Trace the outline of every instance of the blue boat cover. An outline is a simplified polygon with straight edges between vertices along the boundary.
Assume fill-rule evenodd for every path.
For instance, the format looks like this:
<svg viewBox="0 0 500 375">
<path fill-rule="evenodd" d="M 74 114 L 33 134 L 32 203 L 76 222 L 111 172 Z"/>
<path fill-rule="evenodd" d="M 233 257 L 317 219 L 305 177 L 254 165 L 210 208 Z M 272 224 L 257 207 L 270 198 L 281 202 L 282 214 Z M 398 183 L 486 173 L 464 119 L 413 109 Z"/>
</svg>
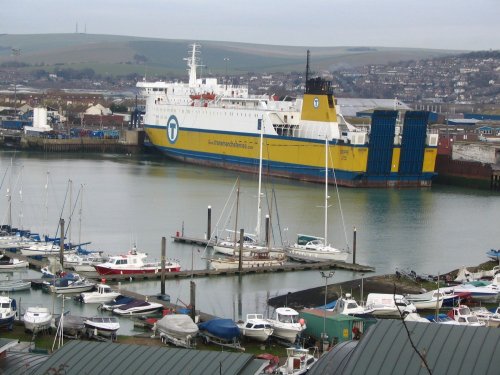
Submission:
<svg viewBox="0 0 500 375">
<path fill-rule="evenodd" d="M 228 340 L 232 340 L 240 336 L 240 331 L 238 327 L 233 320 L 229 319 L 216 318 L 202 323 L 198 325 L 200 330 L 204 330 L 213 335 L 222 339 Z"/>
</svg>

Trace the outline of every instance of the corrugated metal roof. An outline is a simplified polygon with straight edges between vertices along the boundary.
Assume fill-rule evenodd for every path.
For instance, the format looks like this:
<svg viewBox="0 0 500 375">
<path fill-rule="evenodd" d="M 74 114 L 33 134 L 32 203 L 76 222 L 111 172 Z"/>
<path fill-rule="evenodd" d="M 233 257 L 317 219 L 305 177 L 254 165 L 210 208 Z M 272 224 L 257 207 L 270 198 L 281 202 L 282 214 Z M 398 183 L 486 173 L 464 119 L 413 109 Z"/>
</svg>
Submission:
<svg viewBox="0 0 500 375">
<path fill-rule="evenodd" d="M 20 352 L 8 351 L 5 358 L 0 359 L 0 373 L 3 375 L 18 375 L 22 374 L 25 375 L 32 374 L 40 365 L 46 361 L 49 357 L 48 355 L 40 354 L 36 354 L 28 352 Z"/>
<path fill-rule="evenodd" d="M 454 374 L 495 375 L 499 373 L 500 365 L 500 330 L 486 327 L 475 327 L 407 322 L 407 326 L 413 342 L 420 353 L 424 356 L 432 374 Z M 331 353 L 321 358 L 318 364 L 311 369 L 311 374 L 317 375 L 322 374 L 391 374 L 420 375 L 429 373 L 422 360 L 411 346 L 404 325 L 399 320 L 381 320 L 368 330 L 353 350 L 342 353 L 343 347 L 336 346 Z M 322 364 L 323 359 L 330 364 Z"/>
<path fill-rule="evenodd" d="M 51 369 L 57 369 L 65 365 L 65 373 L 69 375 L 74 374 L 103 374 L 112 375 L 141 374 L 146 373 L 151 374 L 164 373 L 179 374 L 183 373 L 196 374 L 240 374 L 253 360 L 252 354 L 210 351 L 203 351 L 184 349 L 111 343 L 102 343 L 83 341 L 72 341 L 57 351 L 42 365 L 38 368 L 35 374 L 45 374 Z"/>
</svg>

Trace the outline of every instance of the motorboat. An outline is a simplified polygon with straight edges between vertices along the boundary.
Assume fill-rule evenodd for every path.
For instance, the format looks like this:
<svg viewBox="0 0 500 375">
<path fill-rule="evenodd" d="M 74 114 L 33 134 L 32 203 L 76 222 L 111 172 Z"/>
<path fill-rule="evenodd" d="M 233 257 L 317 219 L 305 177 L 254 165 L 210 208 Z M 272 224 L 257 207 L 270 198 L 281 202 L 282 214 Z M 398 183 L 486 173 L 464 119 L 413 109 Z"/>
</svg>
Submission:
<svg viewBox="0 0 500 375">
<path fill-rule="evenodd" d="M 484 322 L 486 326 L 496 328 L 500 326 L 500 316 L 488 310 L 487 308 L 483 307 L 474 307 L 472 308 L 471 309 L 471 313 L 479 319 L 477 320 Z"/>
<path fill-rule="evenodd" d="M 136 274 L 157 273 L 161 272 L 161 262 L 146 262 L 147 254 L 142 252 L 138 252 L 135 247 L 125 255 L 115 256 L 111 256 L 107 262 L 94 265 L 95 270 L 101 275 L 119 274 L 132 275 Z M 180 264 L 175 261 L 171 260 L 165 262 L 165 272 L 176 272 L 180 271 Z"/>
<path fill-rule="evenodd" d="M 13 327 L 14 320 L 17 314 L 17 307 L 16 300 L 10 298 L 6 296 L 0 296 L 0 327 L 6 327 L 11 331 Z"/>
<path fill-rule="evenodd" d="M 240 337 L 240 330 L 234 321 L 230 319 L 215 318 L 199 324 L 199 334 L 202 338 L 205 344 L 212 343 L 225 347 L 230 347 L 239 350 L 245 350 L 241 346 L 239 339 Z"/>
<path fill-rule="evenodd" d="M 73 315 L 67 313 L 56 318 L 55 321 L 58 330 L 62 330 L 63 334 L 69 336 L 78 338 L 86 332 L 84 321 L 85 322 L 86 318 L 81 316 Z"/>
<path fill-rule="evenodd" d="M 25 268 L 29 266 L 28 262 L 24 261 L 25 260 L 20 260 L 16 258 L 4 259 L 2 258 L 0 261 L 0 271 L 5 270 L 7 270 Z"/>
<path fill-rule="evenodd" d="M 116 298 L 121 294 L 115 291 L 108 285 L 100 283 L 102 284 L 97 284 L 95 291 L 87 292 L 80 293 L 80 294 L 77 298 L 80 302 L 87 303 L 99 303 L 104 304 L 112 302 Z"/>
<path fill-rule="evenodd" d="M 52 285 L 50 285 L 50 291 L 54 293 L 62 294 L 71 293 L 77 293 L 89 291 L 95 288 L 96 284 L 85 279 L 80 279 L 72 282 L 67 279 L 59 279 Z"/>
<path fill-rule="evenodd" d="M 372 313 L 372 310 L 359 305 L 352 297 L 348 292 L 344 297 L 339 297 L 336 302 L 332 310 L 334 313 L 339 314 L 355 316 L 363 316 Z"/>
<path fill-rule="evenodd" d="M 71 268 L 77 272 L 95 272 L 94 265 L 100 264 L 106 262 L 107 258 L 94 253 L 91 253 L 87 255 L 77 254 L 64 254 L 64 263 L 67 268 Z"/>
<path fill-rule="evenodd" d="M 264 319 L 262 314 L 246 314 L 246 321 L 237 323 L 238 326 L 242 335 L 248 338 L 258 341 L 265 341 L 273 334 L 273 329 L 271 325 L 268 321 Z"/>
<path fill-rule="evenodd" d="M 137 300 L 135 298 L 123 296 L 124 295 L 119 295 L 114 299 L 110 302 L 99 305 L 98 309 L 109 311 L 112 311 L 113 309 L 121 307 L 130 303 Z"/>
<path fill-rule="evenodd" d="M 308 349 L 303 348 L 290 347 L 286 349 L 287 357 L 284 365 L 278 368 L 278 374 L 285 375 L 296 375 L 303 374 L 307 373 L 312 366 L 319 360 L 316 354 L 317 349 L 316 347 Z"/>
<path fill-rule="evenodd" d="M 153 329 L 156 335 L 158 332 L 163 343 L 171 343 L 174 345 L 187 348 L 192 348 L 196 345 L 194 339 L 198 333 L 199 329 L 190 316 L 186 314 L 169 314 L 164 316 L 154 324 Z"/>
<path fill-rule="evenodd" d="M 470 293 L 470 297 L 472 301 L 479 302 L 488 302 L 486 303 L 496 302 L 499 300 L 500 290 L 497 284 L 492 283 L 486 286 L 482 285 L 477 286 L 473 282 L 469 282 L 464 284 L 443 288 L 445 293 L 447 292 L 460 293 Z"/>
<path fill-rule="evenodd" d="M 427 319 L 431 322 L 447 325 L 458 325 L 461 323 L 459 323 L 455 320 L 451 318 L 447 315 L 443 313 L 429 315 L 425 318 Z"/>
<path fill-rule="evenodd" d="M 415 306 L 417 310 L 425 310 L 438 309 L 438 310 L 442 307 L 444 300 L 444 294 L 436 290 L 428 292 L 419 294 L 405 294 L 406 299 Z"/>
<path fill-rule="evenodd" d="M 486 326 L 485 322 L 479 320 L 477 316 L 473 315 L 469 307 L 465 305 L 459 305 L 458 307 L 454 307 L 448 312 L 448 316 L 456 321 L 461 325 L 474 326 Z"/>
<path fill-rule="evenodd" d="M 28 307 L 23 317 L 25 328 L 28 331 L 33 332 L 37 332 L 45 330 L 50 329 L 52 320 L 52 315 L 47 307 L 43 307 L 37 306 L 35 307 Z"/>
<path fill-rule="evenodd" d="M 242 257 L 248 257 L 252 256 L 252 253 L 261 252 L 268 252 L 271 258 L 277 257 L 278 258 L 282 257 L 286 254 L 283 249 L 279 248 L 270 247 L 258 244 L 257 240 L 253 234 L 244 233 L 242 249 L 243 248 Z M 236 240 L 233 238 L 228 237 L 224 240 L 218 241 L 213 247 L 215 252 L 229 256 L 238 257 L 240 252 L 240 240 Z"/>
<path fill-rule="evenodd" d="M 299 335 L 307 328 L 303 319 L 299 319 L 299 313 L 295 310 L 291 308 L 287 307 L 280 307 L 275 310 L 275 315 L 274 319 L 267 319 L 273 329 L 272 337 L 273 336 L 290 343 L 294 343 Z"/>
<path fill-rule="evenodd" d="M 366 307 L 372 311 L 372 315 L 378 318 L 398 318 L 403 317 L 410 313 L 415 313 L 417 310 L 415 306 L 407 300 L 404 296 L 395 294 L 370 293 L 367 297 Z"/>
<path fill-rule="evenodd" d="M 12 292 L 28 290 L 31 288 L 31 281 L 15 280 L 4 280 L 0 281 L 0 292 Z"/>
<path fill-rule="evenodd" d="M 151 314 L 157 312 L 163 308 L 163 305 L 159 303 L 144 301 L 136 300 L 129 303 L 113 309 L 112 312 L 115 314 L 125 316 L 142 315 L 146 315 Z"/>
<path fill-rule="evenodd" d="M 86 331 L 88 337 L 99 336 L 109 337 L 112 341 L 116 340 L 116 333 L 120 327 L 120 323 L 116 317 L 98 316 L 87 318 L 84 319 L 84 324 Z"/>
</svg>

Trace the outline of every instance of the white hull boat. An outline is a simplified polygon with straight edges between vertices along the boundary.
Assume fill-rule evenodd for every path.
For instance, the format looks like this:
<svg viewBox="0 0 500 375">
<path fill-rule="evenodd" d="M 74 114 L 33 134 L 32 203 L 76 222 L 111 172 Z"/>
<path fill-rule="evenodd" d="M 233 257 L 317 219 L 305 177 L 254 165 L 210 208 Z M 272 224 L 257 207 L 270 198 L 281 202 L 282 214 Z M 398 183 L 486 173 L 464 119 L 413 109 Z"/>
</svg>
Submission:
<svg viewBox="0 0 500 375">
<path fill-rule="evenodd" d="M 189 315 L 181 314 L 174 314 L 170 315 L 166 315 L 155 323 L 153 330 L 155 333 L 159 333 L 163 342 L 169 342 L 177 346 L 188 348 L 194 347 L 194 337 L 198 334 L 199 330 L 198 326 L 193 321 Z"/>
<path fill-rule="evenodd" d="M 10 330 L 12 330 L 15 317 L 17 313 L 17 307 L 15 299 L 12 299 L 6 296 L 0 296 L 0 327 L 6 327 Z"/>
<path fill-rule="evenodd" d="M 77 293 L 86 292 L 91 290 L 95 288 L 95 283 L 92 283 L 85 280 L 79 280 L 64 286 L 50 285 L 50 290 L 52 293 L 63 294 Z"/>
<path fill-rule="evenodd" d="M 272 326 L 273 330 L 272 336 L 276 337 L 287 342 L 294 343 L 299 335 L 307 328 L 303 320 L 299 319 L 299 313 L 293 309 L 286 307 L 276 308 L 274 319 L 267 319 L 267 322 Z"/>
<path fill-rule="evenodd" d="M 0 281 L 0 292 L 13 292 L 18 291 L 29 290 L 31 287 L 31 282 L 29 281 L 17 280 L 8 280 L 4 281 Z"/>
<path fill-rule="evenodd" d="M 415 306 L 419 310 L 431 310 L 435 309 L 439 310 L 442 306 L 444 301 L 444 297 L 443 294 L 436 291 L 430 291 L 430 292 L 419 294 L 408 294 L 405 296 L 407 300 Z"/>
<path fill-rule="evenodd" d="M 500 315 L 494 313 L 488 310 L 484 307 L 477 307 L 471 309 L 471 313 L 479 319 L 477 320 L 484 322 L 486 326 L 496 328 L 500 326 Z"/>
<path fill-rule="evenodd" d="M 278 374 L 285 375 L 295 375 L 306 374 L 311 367 L 316 363 L 318 359 L 316 355 L 316 348 L 308 349 L 291 347 L 287 349 L 287 358 L 283 366 L 278 368 Z"/>
<path fill-rule="evenodd" d="M 245 322 L 241 322 L 237 324 L 239 328 L 242 335 L 250 339 L 263 342 L 268 340 L 268 338 L 273 334 L 273 329 L 271 325 L 268 321 L 264 319 L 262 314 L 247 314 Z"/>
<path fill-rule="evenodd" d="M 392 294 L 370 293 L 367 298 L 366 308 L 372 310 L 371 314 L 376 317 L 383 318 L 400 318 L 405 316 L 410 313 L 415 313 L 417 310 L 415 306 L 407 300 L 404 296 L 396 294 Z"/>
<path fill-rule="evenodd" d="M 10 259 L 6 261 L 2 260 L 0 262 L 0 271 L 5 270 L 7 270 L 25 268 L 29 266 L 28 262 L 14 258 L 10 258 Z"/>
<path fill-rule="evenodd" d="M 84 303 L 97 303 L 104 304 L 112 302 L 114 299 L 120 295 L 120 293 L 113 291 L 109 285 L 103 284 L 97 284 L 97 290 L 92 292 L 84 292 L 79 295 L 78 300 Z"/>
<path fill-rule="evenodd" d="M 78 337 L 85 333 L 85 327 L 84 322 L 86 318 L 81 316 L 71 315 L 68 314 L 63 316 L 62 322 L 61 321 L 61 317 L 56 318 L 56 324 L 59 328 L 62 323 L 62 329 L 64 335 L 75 337 Z"/>
<path fill-rule="evenodd" d="M 163 305 L 159 303 L 144 301 L 135 301 L 130 303 L 114 309 L 112 310 L 114 314 L 125 316 L 144 315 L 155 313 L 162 309 Z"/>
<path fill-rule="evenodd" d="M 111 338 L 111 340 L 115 340 L 117 331 L 120 328 L 120 324 L 117 318 L 115 317 L 95 316 L 97 317 L 93 317 L 84 319 L 84 325 L 87 332 L 87 336 L 91 337 L 94 336 L 102 336 Z"/>
<path fill-rule="evenodd" d="M 274 267 L 282 266 L 286 262 L 286 258 L 283 256 L 275 257 L 271 257 L 268 252 L 255 252 L 249 257 L 242 257 L 242 268 L 248 269 L 251 268 Z M 210 263 L 216 270 L 229 269 L 235 269 L 239 268 L 239 257 L 232 257 L 230 258 L 215 258 L 209 259 Z"/>
<path fill-rule="evenodd" d="M 28 307 L 23 317 L 25 329 L 31 332 L 36 332 L 51 328 L 52 316 L 48 308 L 42 307 Z"/>
</svg>

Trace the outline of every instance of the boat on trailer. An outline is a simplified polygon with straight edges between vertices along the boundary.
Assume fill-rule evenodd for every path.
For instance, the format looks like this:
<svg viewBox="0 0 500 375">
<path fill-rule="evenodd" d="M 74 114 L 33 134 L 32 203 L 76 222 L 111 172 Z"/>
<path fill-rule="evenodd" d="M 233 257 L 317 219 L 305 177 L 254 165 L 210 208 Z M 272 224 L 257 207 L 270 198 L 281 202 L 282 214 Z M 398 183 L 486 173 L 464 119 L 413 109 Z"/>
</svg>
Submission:
<svg viewBox="0 0 500 375">
<path fill-rule="evenodd" d="M 170 343 L 176 346 L 187 348 L 193 348 L 196 346 L 195 339 L 199 331 L 199 329 L 190 316 L 185 314 L 169 314 L 164 316 L 159 320 L 154 323 L 153 330 L 155 334 L 159 333 L 161 341 L 165 343 Z"/>
<path fill-rule="evenodd" d="M 115 342 L 117 336 L 116 333 L 120 327 L 120 323 L 116 317 L 100 316 L 95 316 L 88 318 L 84 319 L 84 325 L 86 329 L 86 333 L 89 338 L 103 336 L 110 339 Z"/>
</svg>

